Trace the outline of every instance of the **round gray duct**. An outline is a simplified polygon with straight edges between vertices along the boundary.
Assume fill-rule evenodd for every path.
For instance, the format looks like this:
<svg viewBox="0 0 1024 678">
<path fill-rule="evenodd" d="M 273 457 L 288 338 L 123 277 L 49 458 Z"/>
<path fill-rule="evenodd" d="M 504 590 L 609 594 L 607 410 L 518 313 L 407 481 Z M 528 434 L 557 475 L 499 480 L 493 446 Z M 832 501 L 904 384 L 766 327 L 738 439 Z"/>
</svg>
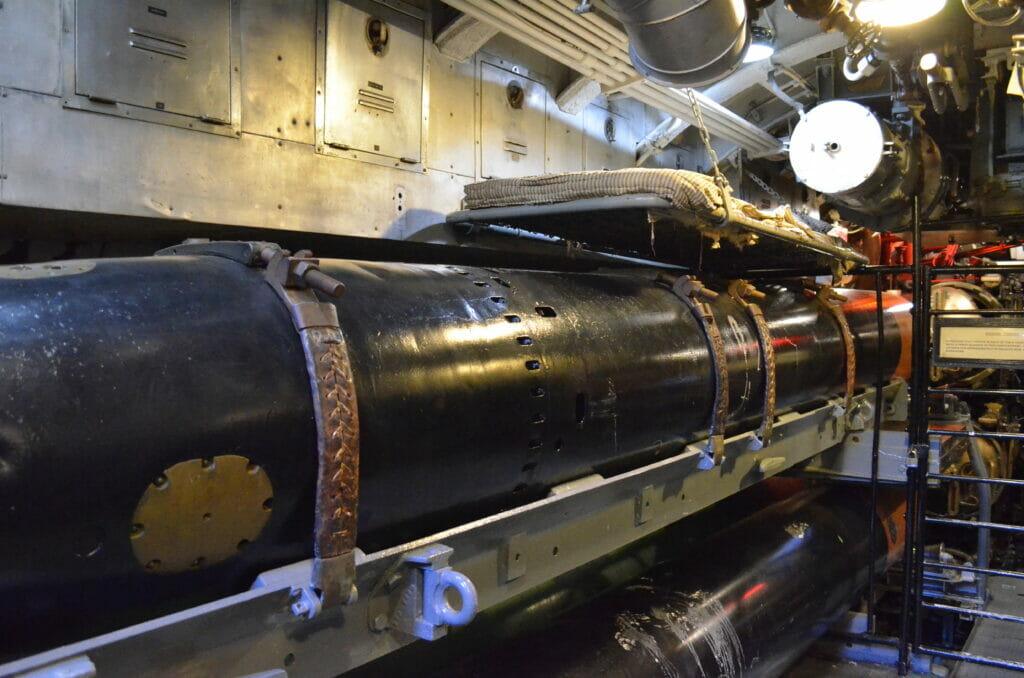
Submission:
<svg viewBox="0 0 1024 678">
<path fill-rule="evenodd" d="M 669 86 L 701 86 L 722 78 L 739 66 L 750 42 L 745 3 L 741 0 L 609 0 L 609 4 L 625 27 L 629 40 L 629 53 L 634 67 L 648 79 Z"/>
</svg>

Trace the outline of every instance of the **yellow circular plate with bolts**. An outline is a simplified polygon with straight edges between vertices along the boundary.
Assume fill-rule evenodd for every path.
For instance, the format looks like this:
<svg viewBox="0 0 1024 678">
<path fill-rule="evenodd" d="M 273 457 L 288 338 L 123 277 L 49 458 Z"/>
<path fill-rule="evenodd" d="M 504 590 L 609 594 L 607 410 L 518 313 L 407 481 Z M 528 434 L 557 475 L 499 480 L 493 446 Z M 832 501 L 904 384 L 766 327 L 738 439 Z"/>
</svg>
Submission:
<svg viewBox="0 0 1024 678">
<path fill-rule="evenodd" d="M 199 569 L 225 560 L 241 552 L 258 537 L 270 517 L 273 501 L 272 485 L 265 471 L 242 456 L 224 455 L 206 459 L 193 459 L 175 464 L 156 477 L 147 487 L 135 509 L 130 530 L 130 539 L 136 559 L 146 571 L 156 574 L 167 574 Z"/>
</svg>

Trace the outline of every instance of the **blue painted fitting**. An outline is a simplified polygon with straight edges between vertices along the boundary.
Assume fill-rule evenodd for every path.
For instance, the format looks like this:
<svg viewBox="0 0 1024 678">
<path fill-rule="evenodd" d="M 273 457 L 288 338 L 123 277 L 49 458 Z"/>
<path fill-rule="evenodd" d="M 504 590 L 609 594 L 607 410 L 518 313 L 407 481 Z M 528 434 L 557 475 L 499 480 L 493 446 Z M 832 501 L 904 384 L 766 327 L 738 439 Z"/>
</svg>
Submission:
<svg viewBox="0 0 1024 678">
<path fill-rule="evenodd" d="M 477 591 L 471 580 L 464 575 L 449 568 L 439 570 L 423 569 L 423 585 L 424 595 L 422 616 L 425 621 L 435 626 L 447 625 L 461 626 L 470 622 L 475 615 L 478 603 Z M 457 591 L 461 604 L 457 610 L 448 603 L 445 594 L 449 588 Z"/>
</svg>

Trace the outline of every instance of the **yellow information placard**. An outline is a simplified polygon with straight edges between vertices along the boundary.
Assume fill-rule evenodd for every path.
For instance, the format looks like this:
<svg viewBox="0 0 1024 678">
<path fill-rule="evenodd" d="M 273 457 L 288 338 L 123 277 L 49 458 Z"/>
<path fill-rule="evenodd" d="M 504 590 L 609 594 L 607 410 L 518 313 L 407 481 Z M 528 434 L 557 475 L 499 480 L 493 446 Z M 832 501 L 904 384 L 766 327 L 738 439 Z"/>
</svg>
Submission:
<svg viewBox="0 0 1024 678">
<path fill-rule="evenodd" d="M 950 324 L 941 324 L 937 338 L 936 357 L 938 361 L 949 361 L 979 363 L 1017 363 L 1024 362 L 1024 325 L 1016 326 L 995 325 L 986 323 L 972 326 L 961 326 Z"/>
</svg>

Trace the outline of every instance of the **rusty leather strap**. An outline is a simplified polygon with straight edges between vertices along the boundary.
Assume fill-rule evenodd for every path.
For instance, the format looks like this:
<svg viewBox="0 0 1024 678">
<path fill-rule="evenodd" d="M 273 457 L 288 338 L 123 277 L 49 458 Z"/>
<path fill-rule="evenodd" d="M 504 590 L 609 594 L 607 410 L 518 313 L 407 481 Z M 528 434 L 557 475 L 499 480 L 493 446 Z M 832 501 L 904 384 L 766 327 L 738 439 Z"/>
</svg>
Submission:
<svg viewBox="0 0 1024 678">
<path fill-rule="evenodd" d="M 312 585 L 322 591 L 322 606 L 328 606 L 350 601 L 354 592 L 357 513 L 359 490 L 359 430 L 357 404 L 347 349 L 334 304 L 320 302 L 311 286 L 330 296 L 338 296 L 345 290 L 342 284 L 319 270 L 319 262 L 306 250 L 291 257 L 277 244 L 262 241 L 186 242 L 160 251 L 160 255 L 197 255 L 222 257 L 250 267 L 266 266 L 264 279 L 284 303 L 303 347 L 313 400 L 319 462 L 315 526 L 315 556 Z"/>
<path fill-rule="evenodd" d="M 754 323 L 761 352 L 762 361 L 765 377 L 763 400 L 762 421 L 755 435 L 763 442 L 767 442 L 773 430 L 776 404 L 776 359 L 771 331 L 762 310 L 756 303 L 748 301 L 735 294 L 734 299 L 742 306 Z"/>
<path fill-rule="evenodd" d="M 846 414 L 850 412 L 856 379 L 856 354 L 854 340 L 847 318 L 841 307 L 843 298 L 826 286 L 818 290 L 816 297 L 837 322 L 839 326 L 845 354 L 845 391 L 844 406 Z"/>
<path fill-rule="evenodd" d="M 748 302 L 745 307 L 748 314 L 754 322 L 761 348 L 763 366 L 765 373 L 764 401 L 762 423 L 755 435 L 763 442 L 767 442 L 771 435 L 774 424 L 776 401 L 776 359 L 771 331 L 761 309 L 756 303 Z"/>
<path fill-rule="evenodd" d="M 715 377 L 715 394 L 709 433 L 710 437 L 709 448 L 716 464 L 720 464 L 724 458 L 724 434 L 729 406 L 729 393 L 728 366 L 726 360 L 724 342 L 710 304 L 698 298 L 694 291 L 703 289 L 702 285 L 694 279 L 684 276 L 675 280 L 671 286 L 673 293 L 685 303 L 698 322 L 708 339 L 713 370 Z"/>
<path fill-rule="evenodd" d="M 349 357 L 334 305 L 320 302 L 311 289 L 285 288 L 270 277 L 268 268 L 268 282 L 288 306 L 293 324 L 301 339 L 312 391 L 319 460 L 317 485 L 313 585 L 322 591 L 322 603 L 325 607 L 345 603 L 351 599 L 355 576 L 354 550 L 356 543 L 359 484 L 359 429 L 357 403 Z"/>
</svg>

